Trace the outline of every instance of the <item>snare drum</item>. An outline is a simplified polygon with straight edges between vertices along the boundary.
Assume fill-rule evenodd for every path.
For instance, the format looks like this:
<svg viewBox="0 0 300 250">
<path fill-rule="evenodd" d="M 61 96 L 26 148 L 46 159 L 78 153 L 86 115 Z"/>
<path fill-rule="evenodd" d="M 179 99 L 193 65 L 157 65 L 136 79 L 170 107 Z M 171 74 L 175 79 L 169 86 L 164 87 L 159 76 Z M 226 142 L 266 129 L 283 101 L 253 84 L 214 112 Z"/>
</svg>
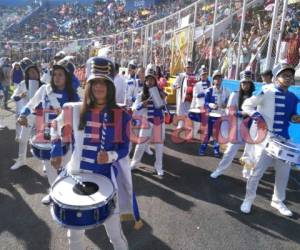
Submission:
<svg viewBox="0 0 300 250">
<path fill-rule="evenodd" d="M 193 108 L 189 110 L 188 117 L 193 121 L 197 122 L 201 122 L 201 113 L 203 113 L 203 111 L 199 108 Z"/>
<path fill-rule="evenodd" d="M 83 173 L 83 172 L 76 176 L 85 184 L 85 188 L 79 184 L 70 176 L 66 176 L 59 179 L 52 185 L 50 195 L 52 201 L 51 214 L 54 220 L 63 227 L 74 229 L 87 229 L 95 227 L 101 224 L 113 214 L 116 204 L 116 191 L 110 179 L 102 175 L 93 173 Z"/>
<path fill-rule="evenodd" d="M 277 136 L 271 136 L 269 140 L 266 145 L 265 150 L 267 153 L 269 155 L 280 160 L 295 164 L 300 164 L 300 145 L 298 144 L 293 143 L 288 140 L 285 139 Z"/>
<path fill-rule="evenodd" d="M 30 140 L 31 150 L 32 155 L 41 160 L 50 160 L 51 156 L 50 152 L 52 147 L 51 142 L 44 140 L 43 139 L 43 135 L 35 135 L 37 136 L 33 136 Z M 63 156 L 64 155 L 66 154 L 68 149 L 68 145 L 64 144 L 62 148 L 63 152 Z"/>
<path fill-rule="evenodd" d="M 223 113 L 223 111 L 217 110 L 211 110 L 213 111 L 209 112 L 209 120 L 213 122 L 214 122 L 220 118 L 222 117 Z"/>
</svg>

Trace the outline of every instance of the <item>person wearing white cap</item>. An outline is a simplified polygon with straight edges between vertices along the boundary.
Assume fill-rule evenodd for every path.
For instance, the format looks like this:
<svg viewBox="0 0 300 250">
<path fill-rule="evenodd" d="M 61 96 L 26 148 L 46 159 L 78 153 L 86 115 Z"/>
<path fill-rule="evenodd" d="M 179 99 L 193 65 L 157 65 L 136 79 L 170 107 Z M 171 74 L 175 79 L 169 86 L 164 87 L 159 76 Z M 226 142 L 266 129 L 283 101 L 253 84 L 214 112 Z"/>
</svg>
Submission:
<svg viewBox="0 0 300 250">
<path fill-rule="evenodd" d="M 244 140 L 242 137 L 242 129 L 248 128 L 248 124 L 246 124 L 247 120 L 244 119 L 248 117 L 246 113 L 241 110 L 242 105 L 245 100 L 251 96 L 255 89 L 255 86 L 251 78 L 246 75 L 244 75 L 240 81 L 240 86 L 239 90 L 232 93 L 231 94 L 228 101 L 226 113 L 229 115 L 230 121 L 229 135 L 229 142 L 225 151 L 222 159 L 218 165 L 216 169 L 210 176 L 212 178 L 216 178 L 224 173 L 231 165 L 232 161 L 240 148 L 245 144 Z"/>
<path fill-rule="evenodd" d="M 158 176 L 164 176 L 163 165 L 163 147 L 165 136 L 164 111 L 163 110 L 164 106 L 160 107 L 156 107 L 154 97 L 150 93 L 150 88 L 157 88 L 158 95 L 157 98 L 161 99 L 161 103 L 164 103 L 165 93 L 157 87 L 157 80 L 155 70 L 152 65 L 148 65 L 145 75 L 145 81 L 144 85 L 143 90 L 138 96 L 133 106 L 133 110 L 138 112 L 140 116 L 135 118 L 144 118 L 140 120 L 142 124 L 142 128 L 140 129 L 138 137 L 140 141 L 138 141 L 135 150 L 130 166 L 134 169 L 141 160 L 150 139 L 155 145 L 155 155 L 156 159 L 154 167 Z M 146 122 L 148 124 L 143 124 Z"/>
<path fill-rule="evenodd" d="M 135 60 L 131 60 L 128 64 L 128 74 L 126 78 L 127 78 L 127 83 L 126 96 L 126 100 L 127 108 L 131 108 L 132 105 L 136 99 L 136 94 L 138 83 L 138 78 L 136 74 L 137 66 Z"/>
<path fill-rule="evenodd" d="M 257 125 L 257 127 L 268 134 L 260 144 L 256 145 L 264 148 L 270 139 L 271 136 L 274 135 L 289 139 L 289 134 L 288 130 L 289 126 L 289 122 L 300 123 L 300 116 L 296 114 L 299 100 L 296 95 L 288 90 L 289 87 L 294 84 L 294 78 L 295 70 L 291 65 L 284 63 L 275 66 L 273 70 L 273 74 L 275 78 L 275 83 L 269 88 L 262 89 L 258 94 L 253 96 L 245 101 L 242 106 L 242 110 L 254 119 L 264 121 Z M 256 191 L 260 180 L 269 166 L 274 166 L 275 170 L 275 181 L 274 192 L 272 197 L 271 206 L 279 211 L 283 215 L 288 216 L 292 216 L 292 212 L 287 208 L 284 202 L 286 195 L 286 188 L 288 183 L 289 175 L 291 167 L 290 163 L 285 162 L 272 157 L 264 150 L 261 150 L 261 154 L 253 171 L 247 182 L 245 198 L 240 208 L 243 213 L 250 213 L 252 205 L 256 196 Z"/>
<path fill-rule="evenodd" d="M 40 79 L 40 75 L 39 71 L 37 67 L 31 60 L 27 58 L 23 58 L 20 62 L 20 66 L 24 73 L 25 79 L 26 80 L 22 81 L 14 92 L 11 98 L 17 102 L 21 102 L 20 106 L 21 105 L 24 107 L 34 95 L 38 89 L 43 83 Z M 35 120 L 35 115 L 31 114 L 28 118 L 28 126 L 21 126 L 20 131 L 19 138 L 17 137 L 17 141 L 19 141 L 19 145 L 18 158 L 16 162 L 10 169 L 15 170 L 25 165 L 26 163 L 27 146 Z M 17 135 L 18 137 L 18 132 Z"/>
<path fill-rule="evenodd" d="M 193 67 L 194 67 L 193 63 L 191 59 L 188 59 L 185 65 L 185 72 L 179 74 L 173 84 L 173 89 L 176 89 L 176 114 L 179 116 L 187 116 L 193 99 L 193 88 L 196 83 L 196 78 L 194 73 L 193 72 Z M 183 128 L 184 124 L 184 120 L 179 120 L 178 123 L 177 129 Z"/>
<path fill-rule="evenodd" d="M 205 96 L 205 107 L 209 113 L 213 111 L 217 111 L 221 112 L 226 106 L 230 93 L 230 91 L 222 86 L 222 82 L 223 76 L 220 71 L 216 70 L 213 74 L 212 78 L 213 80 L 213 86 L 207 89 Z M 205 155 L 206 149 L 211 136 L 213 135 L 213 127 L 217 120 L 216 118 L 209 116 L 208 121 L 207 132 L 203 141 L 199 149 L 198 154 L 201 156 Z M 214 155 L 218 157 L 220 155 L 219 148 L 219 144 L 217 140 L 219 138 L 213 138 L 214 144 Z"/>
<path fill-rule="evenodd" d="M 51 164 L 58 170 L 62 165 L 63 128 L 67 123 L 71 122 L 72 129 L 73 149 L 71 160 L 67 163 L 66 167 L 68 174 L 77 175 L 82 171 L 87 171 L 92 175 L 102 175 L 109 179 L 113 185 L 117 193 L 113 209 L 110 216 L 103 222 L 105 229 L 114 249 L 119 250 L 128 249 L 128 243 L 121 227 L 118 194 L 118 188 L 123 188 L 117 186 L 115 172 L 114 163 L 128 156 L 129 141 L 129 137 L 126 131 L 131 118 L 128 113 L 123 110 L 116 104 L 115 93 L 115 87 L 113 81 L 115 75 L 114 70 L 114 63 L 107 58 L 99 57 L 92 57 L 86 62 L 87 82 L 83 102 L 74 102 L 66 103 L 62 112 L 53 122 L 57 125 L 52 127 L 51 132 L 51 138 L 53 145 L 51 153 Z M 67 235 L 70 250 L 84 250 L 84 234 L 85 230 L 75 229 L 68 229 Z M 67 112 L 66 111 L 69 107 L 72 112 L 72 117 L 71 121 L 66 120 Z M 115 119 L 114 112 L 118 112 L 118 119 Z"/>
</svg>

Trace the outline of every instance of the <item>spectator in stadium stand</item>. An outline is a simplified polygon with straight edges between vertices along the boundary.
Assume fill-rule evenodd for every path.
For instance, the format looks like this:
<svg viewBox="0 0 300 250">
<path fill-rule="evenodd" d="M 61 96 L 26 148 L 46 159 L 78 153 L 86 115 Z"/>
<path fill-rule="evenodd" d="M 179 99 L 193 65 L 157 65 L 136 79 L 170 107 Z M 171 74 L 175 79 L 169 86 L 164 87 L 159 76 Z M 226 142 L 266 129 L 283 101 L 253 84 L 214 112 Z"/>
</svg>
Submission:
<svg viewBox="0 0 300 250">
<path fill-rule="evenodd" d="M 9 58 L 5 57 L 7 58 L 3 58 L 2 62 L 0 64 L 1 77 L 0 82 L 1 82 L 4 94 L 4 108 L 7 109 L 8 109 L 7 103 L 9 98 L 10 79 L 10 73 L 11 69 L 10 65 Z"/>
<path fill-rule="evenodd" d="M 261 74 L 263 84 L 270 84 L 272 83 L 272 79 L 273 75 L 271 70 L 268 69 L 268 70 L 263 71 Z"/>
<path fill-rule="evenodd" d="M 287 43 L 287 63 L 293 66 L 293 67 L 297 67 L 299 63 L 300 55 L 299 56 L 300 42 L 300 27 L 299 27 L 293 32 L 287 32 L 284 39 Z M 290 25 L 289 23 L 287 26 L 287 30 L 290 26 Z"/>
</svg>

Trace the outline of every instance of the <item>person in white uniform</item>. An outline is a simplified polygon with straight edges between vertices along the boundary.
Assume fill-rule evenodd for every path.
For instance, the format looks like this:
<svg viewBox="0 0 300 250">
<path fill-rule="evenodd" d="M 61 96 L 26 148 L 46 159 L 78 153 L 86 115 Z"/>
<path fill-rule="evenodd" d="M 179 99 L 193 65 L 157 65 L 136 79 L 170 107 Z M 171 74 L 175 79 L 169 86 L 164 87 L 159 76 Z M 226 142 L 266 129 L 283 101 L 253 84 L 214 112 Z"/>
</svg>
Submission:
<svg viewBox="0 0 300 250">
<path fill-rule="evenodd" d="M 154 70 L 153 65 L 149 64 L 146 70 L 145 77 L 146 77 L 144 85 L 143 90 L 138 96 L 133 106 L 133 111 L 138 111 L 141 119 L 142 123 L 146 122 L 149 126 L 149 128 L 146 124 L 142 124 L 142 127 L 139 132 L 139 137 L 142 141 L 138 142 L 136 146 L 130 167 L 135 168 L 142 158 L 144 152 L 150 139 L 155 144 L 155 154 L 156 160 L 154 165 L 157 175 L 162 176 L 164 175 L 163 166 L 163 147 L 165 136 L 164 111 L 163 110 L 164 106 L 160 107 L 156 107 L 154 97 L 150 95 L 149 88 L 157 88 L 158 98 L 162 104 L 164 102 L 165 94 L 162 90 L 157 87 L 157 81 L 155 69 Z"/>
<path fill-rule="evenodd" d="M 242 129 L 248 129 L 248 121 L 244 119 L 249 116 L 245 112 L 241 110 L 242 104 L 247 98 L 251 97 L 253 92 L 254 92 L 255 88 L 254 84 L 251 78 L 246 75 L 244 75 L 240 81 L 240 87 L 238 91 L 233 92 L 230 96 L 227 104 L 227 108 L 226 112 L 229 117 L 229 132 L 228 137 L 229 141 L 227 145 L 226 151 L 225 151 L 222 159 L 218 165 L 216 169 L 210 176 L 212 178 L 216 178 L 224 173 L 230 167 L 232 162 L 238 151 L 245 143 L 244 138 L 242 138 Z"/>
<path fill-rule="evenodd" d="M 21 102 L 21 105 L 24 107 L 34 95 L 39 88 L 43 84 L 40 80 L 40 75 L 39 71 L 37 67 L 31 60 L 27 58 L 23 58 L 20 62 L 20 66 L 24 73 L 25 79 L 26 80 L 22 81 L 14 92 L 12 96 L 13 100 L 17 102 Z M 30 138 L 33 126 L 35 122 L 35 116 L 36 115 L 32 114 L 27 117 L 28 122 L 26 126 L 21 126 L 18 140 L 19 144 L 18 157 L 16 163 L 9 169 L 15 170 L 27 164 L 26 163 L 27 146 Z"/>
<path fill-rule="evenodd" d="M 288 129 L 289 127 L 289 122 L 300 123 L 300 116 L 296 114 L 297 109 L 297 105 L 299 101 L 295 94 L 289 91 L 288 88 L 294 84 L 294 76 L 295 72 L 294 68 L 290 65 L 283 63 L 275 66 L 273 70 L 275 81 L 274 85 L 269 88 L 262 89 L 261 92 L 244 101 L 242 108 L 247 114 L 255 119 L 263 119 L 265 122 L 265 127 L 258 124 L 258 127 L 263 129 L 266 131 L 267 135 L 261 144 L 257 145 L 265 148 L 266 143 L 269 141 L 271 135 L 275 135 L 280 136 L 286 139 L 289 139 Z M 288 182 L 291 164 L 274 158 L 267 154 L 266 150 L 262 150 L 260 156 L 252 174 L 247 182 L 245 198 L 240 208 L 243 213 L 250 213 L 252 205 L 256 196 L 256 192 L 259 182 L 266 170 L 270 166 L 274 166 L 275 170 L 275 179 L 274 192 L 272 197 L 271 206 L 279 211 L 283 215 L 288 216 L 292 216 L 292 212 L 283 203 L 286 197 L 286 189 Z"/>
<path fill-rule="evenodd" d="M 110 179 L 118 193 L 118 188 L 113 164 L 128 155 L 129 141 L 129 137 L 126 132 L 128 125 L 129 127 L 131 117 L 116 104 L 114 81 L 114 63 L 107 58 L 99 57 L 93 57 L 88 60 L 86 65 L 87 79 L 87 84 L 83 102 L 71 103 L 66 103 L 62 112 L 54 121 L 54 125 L 51 131 L 51 139 L 53 143 L 51 164 L 57 169 L 62 166 L 62 142 L 64 134 L 61 133 L 62 128 L 69 122 L 72 127 L 72 135 L 74 147 L 70 162 L 66 164 L 67 172 L 77 176 L 82 170 L 103 175 Z M 128 243 L 123 233 L 120 221 L 119 203 L 117 198 L 116 203 L 116 207 L 112 215 L 104 221 L 104 227 L 115 250 L 124 250 L 128 249 Z M 67 234 L 70 250 L 84 250 L 84 230 L 68 229 Z M 72 119 L 68 120 L 64 111 L 68 109 L 72 110 Z M 118 119 L 115 119 L 115 112 L 118 112 Z"/>
<path fill-rule="evenodd" d="M 185 72 L 179 74 L 176 78 L 173 84 L 173 89 L 176 89 L 176 114 L 179 116 L 183 117 L 187 117 L 191 104 L 193 97 L 193 88 L 196 82 L 195 74 L 193 72 L 193 61 L 190 59 L 188 59 L 185 66 Z M 179 119 L 177 128 L 179 129 L 183 128 L 185 122 L 184 120 L 180 120 Z M 192 81 L 190 79 L 191 77 Z"/>
</svg>

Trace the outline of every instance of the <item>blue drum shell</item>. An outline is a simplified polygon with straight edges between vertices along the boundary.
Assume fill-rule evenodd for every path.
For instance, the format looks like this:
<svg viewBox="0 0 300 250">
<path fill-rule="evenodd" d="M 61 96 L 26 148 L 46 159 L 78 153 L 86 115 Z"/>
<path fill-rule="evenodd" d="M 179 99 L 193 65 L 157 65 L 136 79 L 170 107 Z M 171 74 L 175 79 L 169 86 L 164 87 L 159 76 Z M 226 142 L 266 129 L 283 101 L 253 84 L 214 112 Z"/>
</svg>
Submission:
<svg viewBox="0 0 300 250">
<path fill-rule="evenodd" d="M 86 229 L 95 227 L 103 223 L 113 212 L 115 208 L 115 200 L 111 199 L 108 203 L 99 207 L 85 208 L 77 208 L 65 207 L 53 201 L 53 212 L 56 219 L 58 223 L 62 226 L 67 228 L 80 229 Z"/>
<path fill-rule="evenodd" d="M 41 149 L 32 144 L 31 145 L 31 151 L 32 155 L 41 160 L 50 160 L 51 156 L 50 151 L 51 153 L 51 150 L 47 150 Z M 64 156 L 67 152 L 69 146 L 65 144 L 62 148 L 63 152 L 63 154 Z"/>
<path fill-rule="evenodd" d="M 189 111 L 188 116 L 192 121 L 199 122 L 201 122 L 201 115 L 203 114 L 199 113 L 196 113 L 190 112 Z"/>
</svg>

